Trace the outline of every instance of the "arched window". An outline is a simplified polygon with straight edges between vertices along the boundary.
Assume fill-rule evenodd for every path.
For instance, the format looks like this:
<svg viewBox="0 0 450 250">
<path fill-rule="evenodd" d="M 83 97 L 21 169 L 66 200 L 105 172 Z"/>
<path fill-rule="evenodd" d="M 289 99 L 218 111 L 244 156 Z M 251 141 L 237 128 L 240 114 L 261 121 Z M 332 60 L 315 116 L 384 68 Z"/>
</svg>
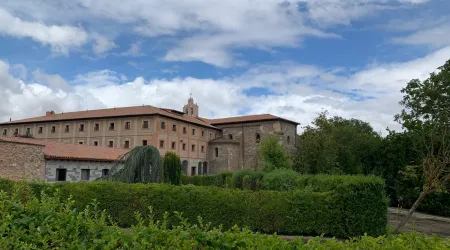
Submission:
<svg viewBox="0 0 450 250">
<path fill-rule="evenodd" d="M 290 136 L 287 136 L 287 143 L 289 146 L 290 142 Z"/>
<path fill-rule="evenodd" d="M 218 147 L 215 147 L 215 157 L 218 157 L 219 155 L 219 151 Z"/>
<path fill-rule="evenodd" d="M 192 108 L 190 108 L 190 112 L 192 112 L 189 114 L 193 115 L 194 113 L 194 109 Z"/>
<path fill-rule="evenodd" d="M 260 143 L 260 135 L 258 132 L 256 135 L 256 143 Z"/>
<path fill-rule="evenodd" d="M 198 169 L 197 172 L 198 170 L 198 175 L 202 175 L 202 162 L 199 162 L 198 165 Z"/>
<path fill-rule="evenodd" d="M 186 160 L 185 159 L 182 163 L 182 170 L 187 176 L 188 170 L 188 161 Z"/>
<path fill-rule="evenodd" d="M 207 162 L 203 162 L 203 175 L 206 175 L 208 172 L 208 166 Z"/>
<path fill-rule="evenodd" d="M 233 138 L 232 134 L 229 134 L 228 136 L 231 141 Z"/>
</svg>

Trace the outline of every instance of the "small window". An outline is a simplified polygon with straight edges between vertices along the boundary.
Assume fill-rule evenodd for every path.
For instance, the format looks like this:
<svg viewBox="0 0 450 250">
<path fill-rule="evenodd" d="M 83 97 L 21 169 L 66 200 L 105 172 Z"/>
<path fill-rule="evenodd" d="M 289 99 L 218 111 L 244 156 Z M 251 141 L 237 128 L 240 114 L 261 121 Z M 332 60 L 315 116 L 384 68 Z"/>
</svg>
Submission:
<svg viewBox="0 0 450 250">
<path fill-rule="evenodd" d="M 90 169 L 82 169 L 81 172 L 81 180 L 84 181 L 88 181 L 90 178 Z"/>
<path fill-rule="evenodd" d="M 233 139 L 233 135 L 231 134 L 228 135 L 228 136 L 231 141 Z"/>
<path fill-rule="evenodd" d="M 184 142 L 182 145 L 182 150 L 185 151 L 186 151 L 186 144 Z"/>
<path fill-rule="evenodd" d="M 194 109 L 192 108 L 190 108 L 191 114 L 192 116 L 194 113 Z"/>
<path fill-rule="evenodd" d="M 160 140 L 159 145 L 160 148 L 163 149 L 164 149 L 164 140 Z"/>
<path fill-rule="evenodd" d="M 65 125 L 65 133 L 71 132 L 70 131 L 70 125 Z"/>
<path fill-rule="evenodd" d="M 256 135 L 256 143 L 260 143 L 260 135 L 258 132 Z"/>
<path fill-rule="evenodd" d="M 80 132 L 84 132 L 85 130 L 85 125 L 84 124 L 80 124 L 79 129 Z"/>
<path fill-rule="evenodd" d="M 192 135 L 195 135 L 196 132 L 195 129 L 192 129 Z"/>
<path fill-rule="evenodd" d="M 143 146 L 147 146 L 148 145 L 148 141 L 147 140 L 143 140 L 142 143 Z"/>
<path fill-rule="evenodd" d="M 194 152 L 195 152 L 195 145 L 193 145 L 195 144 L 191 145 L 191 151 Z"/>
<path fill-rule="evenodd" d="M 94 126 L 94 131 L 99 131 L 100 125 L 99 127 L 100 124 L 99 123 L 95 123 Z"/>
<path fill-rule="evenodd" d="M 79 144 L 82 145 L 85 143 L 83 141 L 79 141 Z"/>
<path fill-rule="evenodd" d="M 196 167 L 191 167 L 191 176 L 195 176 L 196 174 Z"/>
<path fill-rule="evenodd" d="M 215 157 L 218 157 L 219 155 L 219 151 L 218 147 L 215 147 Z"/>
<path fill-rule="evenodd" d="M 173 132 L 177 131 L 177 127 L 176 124 L 173 124 L 172 129 L 172 131 L 175 131 Z"/>
<path fill-rule="evenodd" d="M 109 128 L 109 130 L 114 130 L 115 128 L 115 123 L 110 123 Z"/>
<path fill-rule="evenodd" d="M 204 153 L 205 146 L 202 145 L 201 148 L 201 152 Z"/>
<path fill-rule="evenodd" d="M 113 146 L 114 148 L 114 141 L 109 141 L 108 143 L 108 147 L 112 148 Z"/>
<path fill-rule="evenodd" d="M 204 137 L 205 131 L 202 130 L 201 132 L 201 136 Z"/>
<path fill-rule="evenodd" d="M 166 125 L 165 127 L 165 122 L 163 121 L 161 121 L 161 129 L 165 129 Z"/>
<path fill-rule="evenodd" d="M 124 140 L 124 148 L 128 148 L 126 149 L 130 148 L 130 141 L 126 140 L 125 142 Z"/>
<path fill-rule="evenodd" d="M 172 149 L 176 149 L 176 142 L 172 142 L 171 147 Z"/>
<path fill-rule="evenodd" d="M 94 141 L 94 146 L 98 146 L 99 144 L 99 142 L 98 141 Z"/>
<path fill-rule="evenodd" d="M 125 128 L 126 130 L 130 130 L 131 128 L 131 122 L 125 122 Z"/>
<path fill-rule="evenodd" d="M 290 145 L 290 136 L 287 136 L 287 144 Z"/>
<path fill-rule="evenodd" d="M 209 137 L 211 140 L 212 136 L 212 133 L 209 133 Z"/>
<path fill-rule="evenodd" d="M 103 169 L 102 172 L 102 176 L 108 176 L 109 174 L 109 169 Z"/>
<path fill-rule="evenodd" d="M 43 127 L 39 127 L 38 130 L 38 134 L 43 134 Z"/>
<path fill-rule="evenodd" d="M 52 126 L 51 129 L 51 133 L 55 133 L 56 131 L 56 126 Z"/>
<path fill-rule="evenodd" d="M 14 136 L 17 136 L 19 131 L 17 128 L 14 130 Z"/>
<path fill-rule="evenodd" d="M 56 180 L 59 181 L 66 181 L 67 170 L 65 169 L 56 169 Z"/>
<path fill-rule="evenodd" d="M 7 129 L 4 129 L 3 131 L 3 135 L 6 136 L 7 134 Z"/>
<path fill-rule="evenodd" d="M 143 121 L 142 126 L 143 129 L 148 129 L 149 127 L 149 122 L 147 121 Z"/>
<path fill-rule="evenodd" d="M 187 128 L 185 127 L 183 127 L 183 134 L 187 134 Z"/>
<path fill-rule="evenodd" d="M 31 132 L 31 128 L 27 128 L 26 130 L 26 134 L 30 134 Z"/>
</svg>

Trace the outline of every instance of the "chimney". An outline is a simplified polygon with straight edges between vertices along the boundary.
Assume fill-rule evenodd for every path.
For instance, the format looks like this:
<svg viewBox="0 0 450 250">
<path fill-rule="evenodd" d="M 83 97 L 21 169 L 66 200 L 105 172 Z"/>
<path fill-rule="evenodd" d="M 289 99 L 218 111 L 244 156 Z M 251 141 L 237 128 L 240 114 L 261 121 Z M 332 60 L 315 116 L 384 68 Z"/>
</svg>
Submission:
<svg viewBox="0 0 450 250">
<path fill-rule="evenodd" d="M 53 111 L 46 111 L 46 116 L 50 116 L 55 114 L 55 112 Z"/>
</svg>

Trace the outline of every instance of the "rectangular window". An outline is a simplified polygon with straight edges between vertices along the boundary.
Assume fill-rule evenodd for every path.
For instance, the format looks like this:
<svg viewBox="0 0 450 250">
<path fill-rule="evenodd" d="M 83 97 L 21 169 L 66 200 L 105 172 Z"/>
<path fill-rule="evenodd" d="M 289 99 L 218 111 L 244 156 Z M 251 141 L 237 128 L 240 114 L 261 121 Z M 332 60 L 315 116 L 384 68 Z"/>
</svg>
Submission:
<svg viewBox="0 0 450 250">
<path fill-rule="evenodd" d="M 3 135 L 6 136 L 7 134 L 7 129 L 4 129 L 3 131 Z"/>
<path fill-rule="evenodd" d="M 163 149 L 164 149 L 164 140 L 160 140 L 159 145 L 160 148 Z"/>
<path fill-rule="evenodd" d="M 186 144 L 184 142 L 182 145 L 182 150 L 185 151 L 186 151 Z"/>
<path fill-rule="evenodd" d="M 165 129 L 165 122 L 163 121 L 161 121 L 161 129 Z"/>
<path fill-rule="evenodd" d="M 55 133 L 56 131 L 56 126 L 52 126 L 51 129 L 51 133 Z"/>
<path fill-rule="evenodd" d="M 83 141 L 79 141 L 79 144 L 82 145 L 85 143 Z"/>
<path fill-rule="evenodd" d="M 80 124 L 79 128 L 79 132 L 84 132 L 85 131 L 85 127 L 84 124 Z"/>
<path fill-rule="evenodd" d="M 81 180 L 84 181 L 88 181 L 90 178 L 90 169 L 82 169 L 81 172 Z"/>
<path fill-rule="evenodd" d="M 109 130 L 114 130 L 115 128 L 115 123 L 110 123 L 109 128 Z"/>
<path fill-rule="evenodd" d="M 109 174 L 109 169 L 103 169 L 102 172 L 102 176 L 108 176 Z"/>
<path fill-rule="evenodd" d="M 43 127 L 39 127 L 38 130 L 38 134 L 43 134 Z"/>
<path fill-rule="evenodd" d="M 98 141 L 94 141 L 94 146 L 98 146 L 99 144 L 99 142 Z"/>
<path fill-rule="evenodd" d="M 65 169 L 56 169 L 56 181 L 66 181 L 67 170 Z"/>
<path fill-rule="evenodd" d="M 205 146 L 202 145 L 201 148 L 201 152 L 204 153 Z"/>
<path fill-rule="evenodd" d="M 27 128 L 26 130 L 26 134 L 30 134 L 31 132 L 31 128 Z"/>
<path fill-rule="evenodd" d="M 191 176 L 195 176 L 196 174 L 196 167 L 191 167 Z"/>
<path fill-rule="evenodd" d="M 130 147 L 130 143 L 127 139 L 125 142 L 124 140 L 124 148 L 129 148 Z"/>
<path fill-rule="evenodd" d="M 176 132 L 177 130 L 176 124 L 173 124 L 172 129 L 172 131 Z"/>
<path fill-rule="evenodd" d="M 183 127 L 183 134 L 187 134 L 187 128 L 185 127 Z"/>
<path fill-rule="evenodd" d="M 149 125 L 149 122 L 147 121 L 143 121 L 142 126 L 143 129 L 148 129 Z"/>
<path fill-rule="evenodd" d="M 143 146 L 147 146 L 148 145 L 148 141 L 147 140 L 143 140 L 142 143 Z"/>
<path fill-rule="evenodd" d="M 125 122 L 125 128 L 126 130 L 130 130 L 131 128 L 131 122 Z"/>
<path fill-rule="evenodd" d="M 172 142 L 171 148 L 174 149 L 176 148 L 176 142 Z"/>
<path fill-rule="evenodd" d="M 195 129 L 192 129 L 192 135 L 195 135 L 195 131 L 196 133 Z"/>
<path fill-rule="evenodd" d="M 100 125 L 99 123 L 95 123 L 94 126 L 94 131 L 99 131 L 99 126 L 100 128 L 99 124 Z"/>
<path fill-rule="evenodd" d="M 212 136 L 212 133 L 209 133 L 209 137 L 211 140 Z"/>
<path fill-rule="evenodd" d="M 205 131 L 202 130 L 201 132 L 201 136 L 204 137 Z"/>
<path fill-rule="evenodd" d="M 195 152 L 195 145 L 191 145 L 191 151 L 194 152 Z"/>
<path fill-rule="evenodd" d="M 108 143 L 108 147 L 112 147 L 110 148 L 114 147 L 114 142 L 113 141 L 109 141 Z"/>
<path fill-rule="evenodd" d="M 19 129 L 18 131 L 17 127 L 14 131 L 14 136 L 17 136 L 18 134 Z"/>
</svg>

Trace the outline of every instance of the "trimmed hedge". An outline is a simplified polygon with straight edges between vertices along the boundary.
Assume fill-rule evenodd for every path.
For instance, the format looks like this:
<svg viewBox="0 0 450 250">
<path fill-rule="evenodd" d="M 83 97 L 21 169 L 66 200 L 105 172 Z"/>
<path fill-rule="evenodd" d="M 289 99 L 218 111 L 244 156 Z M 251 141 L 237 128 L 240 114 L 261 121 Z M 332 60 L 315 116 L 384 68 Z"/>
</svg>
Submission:
<svg viewBox="0 0 450 250">
<path fill-rule="evenodd" d="M 188 185 L 190 184 L 198 186 L 210 186 L 225 187 L 229 187 L 230 183 L 227 182 L 227 178 L 230 179 L 233 174 L 231 171 L 225 171 L 218 174 L 212 175 L 202 175 L 190 176 L 182 175 L 181 178 L 181 183 L 184 185 Z"/>
<path fill-rule="evenodd" d="M 370 235 L 381 235 L 385 233 L 387 221 L 387 206 L 384 198 L 367 192 L 369 186 L 352 183 L 337 186 L 336 191 L 322 192 L 300 191 L 287 192 L 267 191 L 252 192 L 247 190 L 229 189 L 214 187 L 176 186 L 164 184 L 129 184 L 114 182 L 92 182 L 88 183 L 58 183 L 54 184 L 36 183 L 30 183 L 32 193 L 38 194 L 42 191 L 50 194 L 59 188 L 62 198 L 72 196 L 75 201 L 75 207 L 80 210 L 95 200 L 99 205 L 99 209 L 105 209 L 118 224 L 123 227 L 128 227 L 136 223 L 135 212 L 147 214 L 149 206 L 153 207 L 155 214 L 155 219 L 162 220 L 165 212 L 178 211 L 192 223 L 197 221 L 197 216 L 201 216 L 205 222 L 210 222 L 212 226 L 222 225 L 226 229 L 230 229 L 235 225 L 267 233 L 273 233 L 311 235 L 325 234 L 340 237 L 360 236 L 366 233 Z M 168 218 L 169 226 L 176 224 L 177 218 L 172 212 Z M 382 182 L 373 182 L 370 187 L 383 189 Z M 364 200 L 364 196 L 370 197 Z"/>
</svg>

